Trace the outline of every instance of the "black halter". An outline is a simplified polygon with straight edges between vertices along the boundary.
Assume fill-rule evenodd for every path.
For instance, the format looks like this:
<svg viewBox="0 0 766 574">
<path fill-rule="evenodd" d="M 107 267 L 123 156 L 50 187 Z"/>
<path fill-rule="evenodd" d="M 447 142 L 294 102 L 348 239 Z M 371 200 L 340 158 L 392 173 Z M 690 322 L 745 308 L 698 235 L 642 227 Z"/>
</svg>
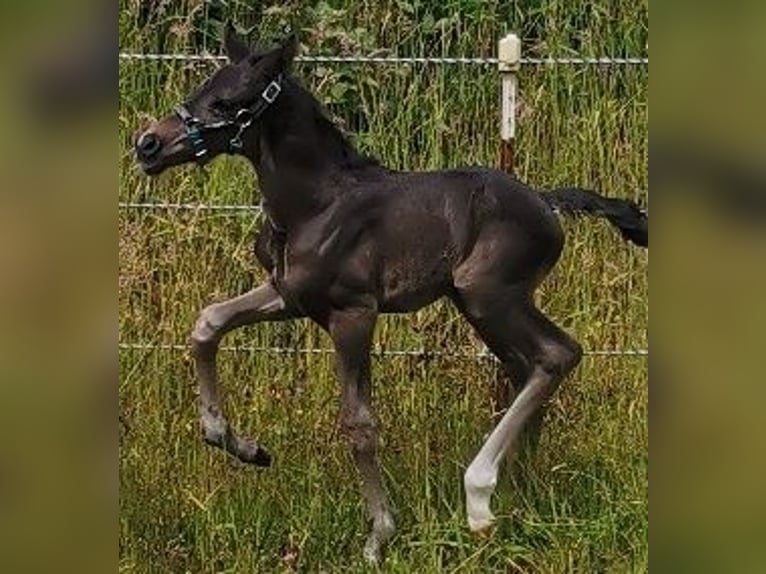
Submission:
<svg viewBox="0 0 766 574">
<path fill-rule="evenodd" d="M 189 112 L 188 108 L 184 105 L 176 105 L 175 112 L 182 121 L 186 130 L 186 135 L 192 146 L 197 163 L 203 164 L 207 161 L 209 151 L 205 134 L 214 131 L 231 128 L 236 128 L 236 133 L 229 141 L 229 153 L 235 153 L 241 150 L 243 146 L 242 135 L 266 110 L 277 98 L 282 90 L 283 78 L 281 74 L 265 88 L 260 97 L 252 107 L 239 109 L 233 120 L 223 120 L 212 123 L 206 123 Z"/>
</svg>

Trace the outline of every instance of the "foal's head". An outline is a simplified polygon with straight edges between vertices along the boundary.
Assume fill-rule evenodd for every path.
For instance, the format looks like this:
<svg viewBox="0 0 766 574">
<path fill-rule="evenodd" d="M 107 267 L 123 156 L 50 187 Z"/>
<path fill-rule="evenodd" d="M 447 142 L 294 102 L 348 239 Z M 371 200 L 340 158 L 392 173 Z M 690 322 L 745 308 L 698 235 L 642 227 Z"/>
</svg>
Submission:
<svg viewBox="0 0 766 574">
<path fill-rule="evenodd" d="M 144 172 L 150 175 L 158 174 L 172 166 L 193 162 L 203 163 L 223 153 L 235 154 L 242 151 L 243 137 L 268 109 L 280 94 L 284 80 L 297 50 L 297 39 L 291 35 L 279 47 L 269 50 L 253 50 L 235 34 L 230 24 L 225 32 L 224 47 L 229 63 L 220 69 L 187 99 L 186 103 L 177 107 L 173 114 L 156 122 L 136 138 L 136 155 Z"/>
</svg>

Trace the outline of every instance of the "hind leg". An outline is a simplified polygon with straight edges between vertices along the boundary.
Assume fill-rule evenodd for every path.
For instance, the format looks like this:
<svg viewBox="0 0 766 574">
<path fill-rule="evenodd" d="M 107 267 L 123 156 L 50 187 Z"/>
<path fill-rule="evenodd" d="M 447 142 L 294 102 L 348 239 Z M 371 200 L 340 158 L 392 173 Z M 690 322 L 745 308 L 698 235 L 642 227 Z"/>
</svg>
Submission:
<svg viewBox="0 0 766 574">
<path fill-rule="evenodd" d="M 497 424 L 527 383 L 529 372 L 525 361 L 517 359 L 512 359 L 503 364 L 497 366 L 492 390 L 493 412 L 493 423 Z M 545 405 L 536 411 L 524 429 L 521 439 L 520 454 L 530 458 L 534 456 L 540 440 L 546 409 Z"/>
<path fill-rule="evenodd" d="M 462 298 L 456 300 L 457 305 L 491 351 L 502 362 L 498 366 L 492 390 L 493 410 L 493 423 L 497 424 L 524 388 L 530 377 L 529 361 L 523 356 L 513 351 L 509 346 L 505 335 L 506 329 L 503 321 L 485 320 L 481 309 L 472 308 L 473 314 L 466 308 Z M 522 431 L 519 448 L 520 454 L 533 456 L 537 449 L 542 431 L 543 423 L 548 406 L 544 404 L 535 411 Z M 489 305 L 507 308 L 502 313 L 513 313 L 511 299 L 505 288 L 501 288 L 502 296 L 506 298 L 505 304 L 496 298 Z M 479 299 L 468 296 L 468 301 Z M 514 321 L 512 315 L 507 321 Z"/>
<path fill-rule="evenodd" d="M 518 450 L 522 432 L 539 413 L 560 382 L 579 362 L 581 355 L 580 346 L 539 311 L 531 301 L 531 290 L 522 288 L 512 289 L 499 287 L 498 289 L 483 289 L 481 293 L 460 293 L 459 306 L 484 341 L 503 364 L 509 365 L 517 372 L 526 372 L 526 383 L 467 469 L 464 479 L 469 527 L 474 531 L 481 531 L 490 526 L 494 520 L 489 502 L 496 485 L 499 466 L 504 457 Z"/>
</svg>

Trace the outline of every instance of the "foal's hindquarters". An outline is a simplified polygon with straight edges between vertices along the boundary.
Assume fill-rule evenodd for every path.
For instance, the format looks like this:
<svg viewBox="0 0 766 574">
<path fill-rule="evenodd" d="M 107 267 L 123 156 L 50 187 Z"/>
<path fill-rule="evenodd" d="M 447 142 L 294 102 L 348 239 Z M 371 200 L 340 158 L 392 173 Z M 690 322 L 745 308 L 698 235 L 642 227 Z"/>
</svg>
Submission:
<svg viewBox="0 0 766 574">
<path fill-rule="evenodd" d="M 408 244 L 418 236 L 414 233 L 401 233 L 396 245 L 405 246 L 405 256 L 386 252 L 391 277 L 398 276 L 399 282 L 384 281 L 384 299 L 369 307 L 410 311 L 433 298 L 442 283 L 438 252 L 454 253 L 447 292 L 489 348 L 510 372 L 522 381 L 520 391 L 465 473 L 465 485 L 468 525 L 474 532 L 486 529 L 494 520 L 488 503 L 496 485 L 500 461 L 517 449 L 521 433 L 540 411 L 559 383 L 580 362 L 581 347 L 534 306 L 533 292 L 558 260 L 564 243 L 562 230 L 553 213 L 538 197 L 523 190 L 515 192 L 500 188 L 497 193 L 485 188 L 482 195 L 468 195 L 472 208 L 459 225 L 419 225 L 429 233 L 416 246 Z M 382 548 L 393 533 L 393 522 L 376 457 L 377 430 L 370 400 L 369 354 L 377 311 L 365 311 L 362 307 L 334 313 L 330 328 L 337 352 L 339 374 L 343 387 L 343 420 L 362 479 L 367 506 L 373 525 L 364 551 L 369 560 L 377 561 Z M 460 249 L 445 249 L 448 240 L 445 230 L 462 228 L 460 238 L 469 238 L 460 243 L 452 238 L 451 246 L 460 245 Z M 415 229 L 407 217 L 399 217 L 396 228 Z M 413 267 L 405 259 L 413 256 L 419 263 Z"/>
<path fill-rule="evenodd" d="M 519 393 L 469 466 L 464 477 L 468 524 L 475 533 L 488 528 L 495 520 L 488 503 L 496 485 L 500 463 L 504 457 L 516 451 L 522 431 L 541 410 L 560 382 L 579 362 L 582 352 L 579 344 L 536 309 L 533 298 L 534 290 L 557 261 L 563 246 L 563 235 L 558 222 L 549 210 L 541 208 L 538 216 L 524 221 L 496 217 L 482 225 L 468 256 L 455 268 L 453 300 L 480 337 L 508 371 L 513 373 L 521 381 Z"/>
</svg>

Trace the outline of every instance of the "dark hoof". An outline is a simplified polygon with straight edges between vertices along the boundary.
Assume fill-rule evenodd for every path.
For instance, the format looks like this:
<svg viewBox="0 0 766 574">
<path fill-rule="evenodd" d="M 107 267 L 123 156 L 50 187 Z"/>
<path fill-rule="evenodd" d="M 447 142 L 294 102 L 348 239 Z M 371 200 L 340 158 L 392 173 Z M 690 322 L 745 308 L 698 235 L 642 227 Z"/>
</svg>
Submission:
<svg viewBox="0 0 766 574">
<path fill-rule="evenodd" d="M 256 442 L 241 438 L 230 431 L 227 435 L 227 446 L 226 450 L 238 458 L 241 462 L 267 468 L 271 463 L 271 455 Z"/>
<path fill-rule="evenodd" d="M 248 446 L 242 449 L 238 455 L 238 457 L 243 463 L 252 464 L 261 467 L 270 467 L 272 459 L 270 454 L 260 446 L 249 444 Z"/>
<path fill-rule="evenodd" d="M 244 463 L 262 467 L 267 467 L 271 465 L 271 455 L 256 442 L 241 438 L 226 424 L 225 430 L 221 431 L 216 429 L 212 430 L 203 426 L 203 437 L 206 443 L 212 446 L 223 449 L 226 452 Z"/>
</svg>

